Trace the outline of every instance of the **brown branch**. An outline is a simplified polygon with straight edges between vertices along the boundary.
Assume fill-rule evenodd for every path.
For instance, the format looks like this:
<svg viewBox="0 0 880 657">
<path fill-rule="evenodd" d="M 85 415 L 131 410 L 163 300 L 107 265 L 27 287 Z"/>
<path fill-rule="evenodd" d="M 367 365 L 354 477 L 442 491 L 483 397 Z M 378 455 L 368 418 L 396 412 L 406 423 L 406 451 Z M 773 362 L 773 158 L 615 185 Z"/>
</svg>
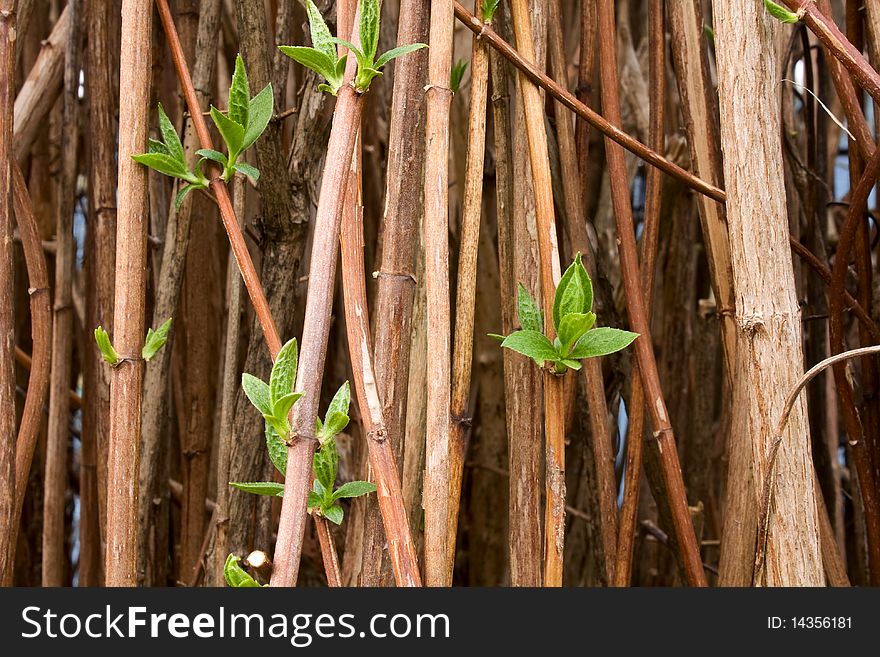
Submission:
<svg viewBox="0 0 880 657">
<path fill-rule="evenodd" d="M 698 192 L 706 195 L 720 203 L 725 201 L 725 192 L 693 175 L 646 146 L 582 103 L 577 98 L 539 70 L 520 53 L 490 28 L 485 28 L 481 22 L 456 1 L 455 6 L 455 15 L 465 26 L 487 42 L 507 59 L 535 84 L 543 88 L 557 100 L 602 132 L 606 137 Z"/>
<path fill-rule="evenodd" d="M 634 540 L 636 531 L 642 464 L 642 450 L 644 443 L 645 403 L 645 389 L 639 376 L 635 376 L 632 383 L 623 497 L 617 547 L 617 560 L 613 585 L 620 587 L 629 586 L 631 578 Z M 650 107 L 649 146 L 660 152 L 665 146 L 665 82 L 666 72 L 664 12 L 664 0 L 650 0 L 648 8 L 649 72 Z M 647 174 L 644 226 L 641 248 L 641 290 L 644 297 L 645 312 L 650 322 L 652 308 L 660 223 L 661 197 L 663 180 L 659 170 L 651 168 Z"/>
<path fill-rule="evenodd" d="M 606 137 L 606 151 L 624 290 L 627 302 L 627 311 L 632 329 L 641 335 L 634 343 L 636 361 L 645 392 L 655 439 L 650 443 L 652 448 L 657 450 L 665 491 L 670 509 L 674 531 L 688 583 L 694 586 L 706 586 L 706 580 L 690 515 L 673 433 L 661 386 L 653 349 L 647 310 L 641 287 L 636 244 L 623 148 Z M 611 0 L 600 0 L 598 5 L 599 23 L 599 52 L 603 108 L 613 122 L 620 123 L 614 8 Z"/>
<path fill-rule="evenodd" d="M 149 0 L 123 0 L 122 15 L 118 157 L 119 174 L 118 197 L 114 344 L 123 360 L 111 374 L 110 436 L 108 462 L 107 543 L 105 562 L 107 586 L 132 586 L 136 584 L 138 541 L 138 468 L 140 452 L 143 361 L 140 357 L 144 336 L 147 243 L 146 234 L 148 201 L 147 188 L 147 170 L 130 157 L 147 150 L 150 83 L 152 4 Z"/>
</svg>

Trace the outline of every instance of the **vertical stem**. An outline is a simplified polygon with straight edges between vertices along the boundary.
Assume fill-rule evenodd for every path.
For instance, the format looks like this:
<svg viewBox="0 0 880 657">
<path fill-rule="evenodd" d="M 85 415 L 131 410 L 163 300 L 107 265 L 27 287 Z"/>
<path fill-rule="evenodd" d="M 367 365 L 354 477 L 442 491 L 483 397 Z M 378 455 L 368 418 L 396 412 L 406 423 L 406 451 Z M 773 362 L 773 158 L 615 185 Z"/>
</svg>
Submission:
<svg viewBox="0 0 880 657">
<path fill-rule="evenodd" d="M 632 329 L 640 334 L 634 345 L 636 360 L 645 391 L 654 433 L 652 447 L 658 450 L 663 481 L 671 510 L 674 532 L 684 564 L 687 581 L 693 586 L 705 586 L 706 582 L 696 538 L 691 520 L 673 433 L 661 387 L 652 343 L 649 323 L 641 287 L 636 244 L 623 148 L 606 137 L 606 152 L 616 226 L 623 284 L 627 303 L 627 311 Z M 621 125 L 616 49 L 614 5 L 610 0 L 598 0 L 599 26 L 599 54 L 604 112 L 612 124 Z"/>
<path fill-rule="evenodd" d="M 591 449 L 598 491 L 599 513 L 598 523 L 601 543 L 600 561 L 603 565 L 605 581 L 611 582 L 615 568 L 618 518 L 616 480 L 601 362 L 601 358 L 590 358 L 583 362 L 582 372 L 589 411 Z M 594 254 L 587 234 L 583 195 L 586 188 L 582 183 L 579 168 L 580 163 L 587 168 L 586 149 L 578 154 L 575 131 L 570 117 L 561 103 L 557 102 L 554 106 L 561 166 L 565 209 L 565 227 L 574 253 L 580 252 L 584 257 L 585 266 L 592 279 L 597 278 Z M 552 0 L 553 5 L 550 14 L 549 38 L 554 77 L 564 85 L 567 79 L 560 0 Z M 593 53 L 584 61 L 582 52 L 581 65 L 587 65 L 592 72 Z M 584 12 L 591 3 L 587 0 L 583 0 Z M 593 26 L 581 26 L 590 31 L 595 31 Z M 588 143 L 588 131 L 584 138 Z"/>
<path fill-rule="evenodd" d="M 317 515 L 313 515 L 320 548 L 329 587 L 337 587 L 341 586 L 341 582 L 340 567 L 337 553 L 328 522 L 325 518 Z"/>
<path fill-rule="evenodd" d="M 555 334 L 552 318 L 553 301 L 556 287 L 561 275 L 557 240 L 544 113 L 544 102 L 537 85 L 521 76 L 520 89 L 525 113 L 530 162 L 532 170 L 540 261 L 539 272 L 545 319 L 545 333 L 552 339 Z M 544 374 L 546 499 L 545 523 L 544 586 L 561 586 L 564 537 L 565 492 L 564 389 L 563 379 L 548 371 Z M 535 63 L 536 57 L 527 0 L 511 0 L 511 12 L 517 45 L 525 60 Z"/>
<path fill-rule="evenodd" d="M 631 578 L 634 539 L 636 528 L 642 465 L 642 455 L 645 412 L 645 395 L 641 379 L 637 374 L 633 377 L 632 386 L 623 495 L 617 549 L 617 567 L 614 578 L 614 585 L 620 587 L 628 586 Z M 665 0 L 649 0 L 649 67 L 650 119 L 648 146 L 661 153 L 665 146 L 665 50 L 666 46 L 663 13 Z M 647 173 L 647 181 L 641 259 L 641 286 L 645 301 L 646 314 L 650 322 L 657 255 L 663 178 L 659 170 L 651 167 Z"/>
<path fill-rule="evenodd" d="M 451 0 L 434 0 L 431 9 L 429 44 L 429 83 L 426 93 L 427 104 L 425 186 L 425 271 L 427 295 L 427 383 L 427 430 L 426 469 L 424 490 L 425 524 L 425 572 L 427 586 L 447 586 L 451 584 L 451 568 L 448 564 L 447 535 L 449 478 L 450 386 L 450 308 L 448 266 L 448 216 L 449 118 L 452 93 L 449 86 L 453 48 L 453 5 Z"/>
<path fill-rule="evenodd" d="M 76 198 L 78 127 L 77 114 L 79 74 L 80 70 L 78 59 L 82 4 L 77 0 L 72 0 L 68 5 L 71 18 L 71 36 L 66 45 L 61 142 L 62 159 L 55 232 L 56 243 L 52 365 L 51 369 L 48 431 L 44 485 L 42 560 L 42 586 L 55 587 L 63 585 L 65 572 L 65 522 L 66 492 L 68 480 L 67 456 L 70 439 L 70 407 L 68 398 L 72 369 L 72 341 L 74 325 L 72 290 L 73 286 L 75 247 L 73 231 L 73 215 Z"/>
<path fill-rule="evenodd" d="M 15 29 L 15 0 L 1 0 L 0 5 L 0 583 L 11 584 L 12 578 L 15 524 L 17 524 L 15 467 L 16 459 L 16 418 L 14 340 L 14 280 L 12 238 L 13 228 L 12 197 L 13 129 Z"/>
<path fill-rule="evenodd" d="M 144 337 L 144 313 L 146 280 L 147 170 L 130 158 L 132 154 L 145 152 L 147 147 L 150 82 L 152 3 L 148 0 L 122 0 L 122 34 L 120 62 L 120 99 L 118 153 L 119 178 L 118 199 L 114 344 L 123 360 L 111 376 L 111 404 L 109 458 L 107 549 L 105 564 L 106 582 L 108 586 L 133 586 L 136 582 L 138 524 L 138 476 L 143 362 L 140 353 Z"/>
<path fill-rule="evenodd" d="M 450 433 L 449 494 L 447 532 L 447 567 L 453 569 L 464 460 L 467 446 L 467 435 L 472 420 L 466 416 L 471 387 L 474 333 L 474 317 L 477 277 L 477 263 L 483 190 L 489 63 L 489 50 L 486 44 L 474 37 L 470 70 L 470 111 L 468 123 L 467 157 L 464 183 L 456 309 L 450 413 Z M 475 0 L 475 11 L 479 12 L 482 0 Z M 447 576 L 451 579 L 451 569 Z"/>
</svg>

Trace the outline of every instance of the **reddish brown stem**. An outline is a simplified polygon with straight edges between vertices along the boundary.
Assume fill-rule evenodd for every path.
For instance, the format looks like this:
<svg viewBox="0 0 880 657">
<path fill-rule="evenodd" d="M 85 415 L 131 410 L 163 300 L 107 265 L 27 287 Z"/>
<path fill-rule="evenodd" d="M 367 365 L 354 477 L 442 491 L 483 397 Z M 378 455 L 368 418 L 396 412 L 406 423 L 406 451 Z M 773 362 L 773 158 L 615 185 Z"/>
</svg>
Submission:
<svg viewBox="0 0 880 657">
<path fill-rule="evenodd" d="M 318 515 L 313 516 L 323 561 L 327 578 L 327 583 L 329 587 L 341 587 L 341 581 L 340 566 L 338 556 L 332 536 L 329 523 L 326 519 Z"/>
</svg>

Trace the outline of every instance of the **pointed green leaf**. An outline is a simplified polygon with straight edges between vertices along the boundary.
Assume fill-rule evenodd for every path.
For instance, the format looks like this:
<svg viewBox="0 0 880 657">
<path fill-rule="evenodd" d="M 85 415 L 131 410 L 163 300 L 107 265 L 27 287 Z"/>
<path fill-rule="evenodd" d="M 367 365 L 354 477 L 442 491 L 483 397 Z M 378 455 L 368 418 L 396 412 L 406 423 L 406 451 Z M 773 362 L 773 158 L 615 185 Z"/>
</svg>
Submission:
<svg viewBox="0 0 880 657">
<path fill-rule="evenodd" d="M 546 336 L 539 332 L 535 331 L 522 330 L 513 333 L 505 338 L 501 346 L 512 350 L 532 358 L 541 368 L 546 360 L 554 360 L 558 358 L 557 350 Z"/>
<path fill-rule="evenodd" d="M 379 0 L 361 0 L 360 5 L 360 16 L 359 33 L 362 50 L 365 56 L 371 64 L 375 59 L 378 43 L 379 31 L 380 13 Z"/>
<path fill-rule="evenodd" d="M 269 385 L 270 400 L 273 405 L 278 400 L 292 392 L 293 386 L 296 378 L 298 353 L 296 339 L 292 338 L 283 345 L 278 354 L 272 368 Z"/>
<path fill-rule="evenodd" d="M 450 77 L 450 88 L 453 93 L 458 93 L 460 89 L 468 64 L 467 60 L 461 59 L 452 66 Z"/>
<path fill-rule="evenodd" d="M 247 397 L 258 411 L 264 416 L 272 414 L 272 405 L 269 390 L 269 386 L 262 380 L 248 373 L 242 373 L 242 386 Z"/>
<path fill-rule="evenodd" d="M 241 150 L 244 138 L 244 128 L 229 118 L 214 106 L 211 106 L 210 113 L 212 119 L 225 142 L 229 153 L 229 160 L 234 161 Z"/>
<path fill-rule="evenodd" d="M 207 149 L 201 149 L 195 152 L 196 154 L 205 159 L 213 161 L 221 165 L 225 168 L 228 162 L 227 156 L 224 154 L 215 150 Z"/>
<path fill-rule="evenodd" d="M 344 484 L 334 491 L 332 497 L 334 500 L 344 498 L 353 498 L 375 492 L 376 488 L 375 484 L 365 481 L 353 481 Z"/>
<path fill-rule="evenodd" d="M 571 349 L 578 340 L 594 325 L 596 318 L 594 313 L 591 312 L 587 313 L 570 313 L 562 318 L 559 330 L 560 350 L 562 354 L 568 354 Z"/>
<path fill-rule="evenodd" d="M 268 496 L 272 496 L 283 497 L 284 485 L 280 483 L 272 482 L 229 482 L 229 485 L 241 491 L 253 494 Z"/>
<path fill-rule="evenodd" d="M 189 170 L 186 165 L 169 155 L 161 153 L 147 153 L 143 154 L 135 154 L 131 156 L 133 160 L 143 165 L 153 169 L 161 173 L 172 177 L 179 178 L 192 183 L 197 182 L 196 178 Z"/>
<path fill-rule="evenodd" d="M 286 443 L 281 439 L 276 431 L 267 422 L 265 425 L 265 436 L 267 449 L 270 459 L 274 466 L 282 475 L 286 475 L 286 469 L 288 454 L 288 449 Z"/>
<path fill-rule="evenodd" d="M 372 60 L 367 60 L 366 56 L 363 50 L 362 50 L 349 41 L 336 37 L 332 38 L 333 43 L 343 46 L 355 54 L 359 67 L 368 67 L 372 65 Z M 335 64 L 338 65 L 338 60 Z"/>
<path fill-rule="evenodd" d="M 310 30 L 312 44 L 315 49 L 320 52 L 335 60 L 336 56 L 336 49 L 332 41 L 332 36 L 319 10 L 312 0 L 306 0 L 306 7 Z"/>
<path fill-rule="evenodd" d="M 581 261 L 581 257 L 578 252 L 573 263 L 567 268 L 560 281 L 555 294 L 553 308 L 553 323 L 558 333 L 562 317 L 570 313 L 586 313 L 591 310 L 593 294 L 591 282 Z"/>
<path fill-rule="evenodd" d="M 350 386 L 348 381 L 345 381 L 338 389 L 328 407 L 327 417 L 331 412 L 337 412 L 347 416 L 350 404 Z"/>
<path fill-rule="evenodd" d="M 241 162 L 234 165 L 234 170 L 250 178 L 253 182 L 257 182 L 260 176 L 260 172 L 257 168 L 245 163 Z"/>
<path fill-rule="evenodd" d="M 263 133 L 272 117 L 274 109 L 274 99 L 272 85 L 269 84 L 253 98 L 250 100 L 249 121 L 245 131 L 244 139 L 241 150 L 243 152 L 256 142 L 256 141 Z"/>
<path fill-rule="evenodd" d="M 640 334 L 613 328 L 603 327 L 590 330 L 580 339 L 569 355 L 573 359 L 580 359 L 607 355 L 628 347 Z"/>
<path fill-rule="evenodd" d="M 148 153 L 155 153 L 167 155 L 171 156 L 171 153 L 167 146 L 162 142 L 152 138 L 148 138 Z"/>
<path fill-rule="evenodd" d="M 167 150 L 169 155 L 180 162 L 186 168 L 185 163 L 183 146 L 175 128 L 165 112 L 161 102 L 158 106 L 159 120 L 159 127 Z"/>
<path fill-rule="evenodd" d="M 543 332 L 543 314 L 530 294 L 522 283 L 518 283 L 517 294 L 517 300 L 518 316 L 521 328 L 525 330 Z"/>
<path fill-rule="evenodd" d="M 315 454 L 313 461 L 313 468 L 318 481 L 324 490 L 328 491 L 332 490 L 336 478 L 338 467 L 338 452 L 334 440 L 327 440 Z"/>
<path fill-rule="evenodd" d="M 290 393 L 276 400 L 273 406 L 273 416 L 279 419 L 286 418 L 295 402 L 303 396 L 303 393 L 299 392 L 300 393 Z"/>
<path fill-rule="evenodd" d="M 273 415 L 265 415 L 264 419 L 280 437 L 288 437 L 290 433 L 291 429 L 289 421 L 287 417 L 277 417 Z"/>
<path fill-rule="evenodd" d="M 119 364 L 119 357 L 111 342 L 107 331 L 102 326 L 98 326 L 94 332 L 95 340 L 103 359 L 109 364 L 114 367 Z"/>
<path fill-rule="evenodd" d="M 322 500 L 318 496 L 314 491 L 309 491 L 308 496 L 307 509 L 310 511 L 317 508 L 320 508 Z"/>
<path fill-rule="evenodd" d="M 483 0 L 481 7 L 481 16 L 484 23 L 490 23 L 493 19 L 496 11 L 500 3 L 500 0 Z"/>
<path fill-rule="evenodd" d="M 300 64 L 320 75 L 332 84 L 337 78 L 335 68 L 335 59 L 329 57 L 325 54 L 313 48 L 301 46 L 280 46 L 279 48 L 284 54 Z"/>
<path fill-rule="evenodd" d="M 791 24 L 799 21 L 798 15 L 789 11 L 785 8 L 771 0 L 764 0 L 764 5 L 768 13 L 775 18 L 783 23 Z"/>
<path fill-rule="evenodd" d="M 385 52 L 375 63 L 373 67 L 378 70 L 394 59 L 401 56 L 418 50 L 424 48 L 428 48 L 427 44 L 419 43 L 415 43 L 397 47 Z"/>
<path fill-rule="evenodd" d="M 323 503 L 327 497 L 327 491 L 318 478 L 313 481 L 313 491 L 319 498 Z"/>
<path fill-rule="evenodd" d="M 322 508 L 321 512 L 324 517 L 337 525 L 341 525 L 344 517 L 344 512 L 341 506 L 337 504 L 335 504 Z"/>
<path fill-rule="evenodd" d="M 164 346 L 167 341 L 169 332 L 173 318 L 169 318 L 155 331 L 151 328 L 148 329 L 144 345 L 142 349 L 142 357 L 147 361 L 151 360 L 159 350 Z"/>
<path fill-rule="evenodd" d="M 260 586 L 239 564 L 239 558 L 230 553 L 224 565 L 224 577 L 228 585 L 235 588 L 259 588 Z"/>
<path fill-rule="evenodd" d="M 246 130 L 248 124 L 249 102 L 250 96 L 248 79 L 243 59 L 239 53 L 236 57 L 234 75 L 233 73 L 228 95 L 228 118 Z"/>
<path fill-rule="evenodd" d="M 186 197 L 192 190 L 197 189 L 202 187 L 194 184 L 187 183 L 187 184 L 182 185 L 175 197 L 175 209 L 179 210 L 183 202 Z"/>
</svg>

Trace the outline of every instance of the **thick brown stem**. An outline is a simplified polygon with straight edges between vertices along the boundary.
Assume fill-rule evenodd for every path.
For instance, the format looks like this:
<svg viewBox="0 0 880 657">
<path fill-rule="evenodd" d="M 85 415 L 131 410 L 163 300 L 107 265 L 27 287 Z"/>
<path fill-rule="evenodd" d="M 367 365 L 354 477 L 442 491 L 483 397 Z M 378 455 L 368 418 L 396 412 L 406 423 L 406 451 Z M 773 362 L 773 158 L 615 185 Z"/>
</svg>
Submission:
<svg viewBox="0 0 880 657">
<path fill-rule="evenodd" d="M 132 160 L 131 155 L 147 151 L 150 83 L 152 4 L 149 0 L 123 0 L 120 66 L 120 99 L 118 153 L 119 173 L 117 231 L 114 345 L 123 360 L 112 372 L 110 387 L 110 437 L 108 461 L 107 546 L 105 565 L 107 586 L 132 586 L 136 584 L 138 541 L 138 469 L 140 453 L 143 362 L 140 355 L 145 333 L 144 319 L 146 283 L 147 225 L 147 170 Z"/>
</svg>

